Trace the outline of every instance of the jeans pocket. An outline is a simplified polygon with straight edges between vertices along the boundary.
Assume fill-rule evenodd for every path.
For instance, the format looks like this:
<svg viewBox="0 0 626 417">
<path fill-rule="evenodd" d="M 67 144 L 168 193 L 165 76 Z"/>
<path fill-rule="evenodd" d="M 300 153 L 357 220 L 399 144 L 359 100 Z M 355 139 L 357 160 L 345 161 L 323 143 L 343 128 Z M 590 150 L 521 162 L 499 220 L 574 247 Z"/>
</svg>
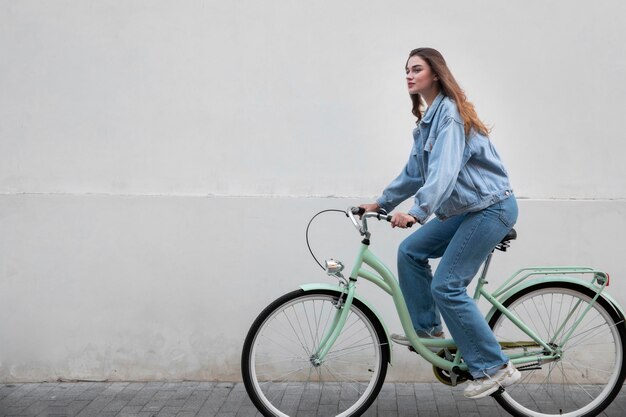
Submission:
<svg viewBox="0 0 626 417">
<path fill-rule="evenodd" d="M 511 228 L 515 225 L 518 215 L 518 210 L 517 203 L 515 197 L 512 195 L 506 199 L 499 202 L 499 218 L 506 227 Z"/>
</svg>

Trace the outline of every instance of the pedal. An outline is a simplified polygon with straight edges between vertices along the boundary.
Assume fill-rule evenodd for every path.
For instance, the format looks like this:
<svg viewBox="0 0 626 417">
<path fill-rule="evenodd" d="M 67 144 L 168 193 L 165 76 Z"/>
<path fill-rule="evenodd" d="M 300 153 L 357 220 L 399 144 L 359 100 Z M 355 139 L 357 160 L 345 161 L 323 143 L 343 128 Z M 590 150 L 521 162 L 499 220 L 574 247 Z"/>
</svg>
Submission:
<svg viewBox="0 0 626 417">
<path fill-rule="evenodd" d="M 516 367 L 518 371 L 520 371 L 541 370 L 542 368 L 540 363 L 538 361 L 537 363 L 533 363 Z"/>
<path fill-rule="evenodd" d="M 456 367 L 453 367 L 451 371 L 450 370 L 450 375 L 449 375 L 452 386 L 456 386 L 457 385 L 458 377 L 459 377 L 455 370 Z"/>
</svg>

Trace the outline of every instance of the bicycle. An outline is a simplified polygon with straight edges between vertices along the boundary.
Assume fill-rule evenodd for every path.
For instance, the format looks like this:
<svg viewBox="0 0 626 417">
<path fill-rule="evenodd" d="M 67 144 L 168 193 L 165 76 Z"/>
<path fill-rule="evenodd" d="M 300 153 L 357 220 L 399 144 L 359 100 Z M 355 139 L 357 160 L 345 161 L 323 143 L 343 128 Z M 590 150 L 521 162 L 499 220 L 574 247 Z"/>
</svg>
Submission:
<svg viewBox="0 0 626 417">
<path fill-rule="evenodd" d="M 403 329 L 413 348 L 421 357 L 432 364 L 435 376 L 442 383 L 453 386 L 472 379 L 454 340 L 419 338 L 414 329 L 396 277 L 370 249 L 371 237 L 367 219 L 390 220 L 390 215 L 367 212 L 353 207 L 344 212 L 363 238 L 350 274 L 345 278 L 343 263 L 330 259 L 323 267 L 328 275 L 337 278 L 338 284 L 305 284 L 277 299 L 264 309 L 252 324 L 244 343 L 241 362 L 244 385 L 254 405 L 266 416 L 311 415 L 310 406 L 320 404 L 316 415 L 359 416 L 372 404 L 381 389 L 392 354 L 389 334 L 381 318 L 370 304 L 356 294 L 357 279 L 362 278 L 373 283 L 392 297 Z M 540 267 L 519 269 L 493 292 L 486 290 L 488 268 L 495 250 L 505 251 L 517 235 L 514 228 L 492 251 L 484 263 L 474 293 L 476 302 L 483 298 L 492 305 L 485 318 L 511 361 L 522 373 L 521 382 L 491 394 L 501 406 L 514 416 L 595 416 L 607 407 L 619 392 L 626 376 L 624 353 L 626 346 L 626 328 L 623 309 L 605 290 L 611 280 L 607 273 L 588 267 Z"/>
</svg>

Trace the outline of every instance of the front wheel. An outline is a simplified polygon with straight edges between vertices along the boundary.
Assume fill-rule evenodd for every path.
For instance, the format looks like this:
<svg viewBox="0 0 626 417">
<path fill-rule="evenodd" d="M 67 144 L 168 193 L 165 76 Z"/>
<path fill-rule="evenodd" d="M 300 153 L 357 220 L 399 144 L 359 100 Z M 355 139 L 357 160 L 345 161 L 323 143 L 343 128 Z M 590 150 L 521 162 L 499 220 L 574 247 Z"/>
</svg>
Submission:
<svg viewBox="0 0 626 417">
<path fill-rule="evenodd" d="M 593 303 L 594 292 L 584 286 L 567 283 L 545 283 L 531 286 L 510 297 L 504 305 L 553 348 L 560 352 L 560 360 L 542 363 L 540 347 L 529 348 L 529 344 L 518 341 L 529 340 L 528 336 L 499 311 L 490 319 L 490 325 L 499 341 L 503 342 L 504 352 L 510 356 L 524 356 L 530 350 L 539 351 L 537 362 L 517 366 L 522 373 L 520 382 L 507 388 L 502 394 L 494 396 L 498 403 L 515 416 L 596 416 L 609 405 L 619 392 L 626 376 L 626 365 L 624 359 L 626 336 L 624 320 L 604 298 L 600 297 Z M 571 337 L 563 339 L 572 330 Z"/>
<path fill-rule="evenodd" d="M 266 416 L 295 416 L 302 415 L 333 416 L 357 416 L 364 412 L 375 399 L 383 384 L 389 359 L 389 347 L 385 331 L 375 314 L 356 298 L 352 304 L 343 330 L 327 355 L 320 361 L 314 357 L 321 340 L 332 326 L 333 320 L 340 311 L 336 306 L 341 294 L 336 291 L 319 289 L 311 291 L 297 290 L 282 296 L 267 307 L 257 318 L 250 329 L 244 343 L 241 362 L 244 385 L 255 406 Z"/>
</svg>

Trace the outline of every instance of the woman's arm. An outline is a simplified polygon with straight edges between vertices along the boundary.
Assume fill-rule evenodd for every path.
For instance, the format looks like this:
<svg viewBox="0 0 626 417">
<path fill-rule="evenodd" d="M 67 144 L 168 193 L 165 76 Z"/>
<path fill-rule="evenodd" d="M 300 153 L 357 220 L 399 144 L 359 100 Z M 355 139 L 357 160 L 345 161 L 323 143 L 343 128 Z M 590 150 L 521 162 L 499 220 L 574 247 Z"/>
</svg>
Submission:
<svg viewBox="0 0 626 417">
<path fill-rule="evenodd" d="M 415 144 L 408 159 L 408 161 L 403 169 L 400 173 L 384 190 L 381 196 L 376 200 L 376 204 L 388 212 L 390 212 L 399 204 L 416 193 L 416 192 L 424 183 L 418 164 L 416 155 Z"/>
<path fill-rule="evenodd" d="M 453 117 L 448 117 L 437 134 L 434 143 L 427 143 L 427 147 L 431 146 L 428 164 L 428 174 L 425 183 L 415 194 L 415 205 L 409 210 L 408 214 L 414 216 L 422 225 L 434 211 L 451 195 L 462 167 L 463 153 L 466 145 L 465 138 L 464 125 Z"/>
</svg>

